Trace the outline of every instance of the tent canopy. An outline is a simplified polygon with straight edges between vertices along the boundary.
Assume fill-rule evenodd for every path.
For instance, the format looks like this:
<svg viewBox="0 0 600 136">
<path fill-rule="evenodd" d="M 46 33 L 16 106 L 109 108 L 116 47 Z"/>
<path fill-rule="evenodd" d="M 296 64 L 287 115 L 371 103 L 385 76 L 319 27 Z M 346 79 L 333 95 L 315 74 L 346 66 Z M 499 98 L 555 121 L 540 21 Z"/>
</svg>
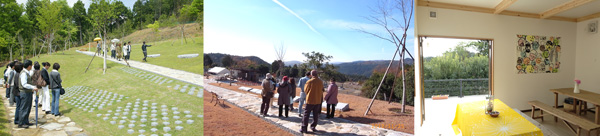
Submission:
<svg viewBox="0 0 600 136">
<path fill-rule="evenodd" d="M 208 73 L 210 74 L 217 75 L 222 75 L 220 76 L 227 74 L 231 72 L 225 68 L 221 67 L 215 67 L 210 69 L 209 69 Z"/>
</svg>

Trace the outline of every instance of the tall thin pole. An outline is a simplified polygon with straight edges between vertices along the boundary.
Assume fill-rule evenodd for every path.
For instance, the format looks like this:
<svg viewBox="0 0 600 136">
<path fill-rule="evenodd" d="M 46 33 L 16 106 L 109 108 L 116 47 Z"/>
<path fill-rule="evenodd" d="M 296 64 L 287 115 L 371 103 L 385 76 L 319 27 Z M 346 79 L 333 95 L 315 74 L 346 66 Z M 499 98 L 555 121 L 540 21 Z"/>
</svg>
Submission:
<svg viewBox="0 0 600 136">
<path fill-rule="evenodd" d="M 372 99 L 364 115 L 366 116 L 370 109 L 373 103 L 375 98 L 376 98 L 378 91 L 380 90 L 383 83 L 393 62 L 395 59 L 396 55 L 397 55 L 400 48 L 400 46 L 397 46 L 397 50 L 395 51 L 394 55 L 387 68 L 385 73 L 384 74 L 382 79 Z"/>
</svg>

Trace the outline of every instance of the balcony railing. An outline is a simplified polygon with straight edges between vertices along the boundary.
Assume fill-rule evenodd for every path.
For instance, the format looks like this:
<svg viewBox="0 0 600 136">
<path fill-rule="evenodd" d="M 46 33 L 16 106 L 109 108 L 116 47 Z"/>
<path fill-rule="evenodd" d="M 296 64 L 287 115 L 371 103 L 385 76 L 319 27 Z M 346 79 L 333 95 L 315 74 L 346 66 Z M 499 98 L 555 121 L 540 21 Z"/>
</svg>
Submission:
<svg viewBox="0 0 600 136">
<path fill-rule="evenodd" d="M 488 94 L 489 90 L 489 79 L 485 78 L 478 79 L 452 79 L 430 80 L 424 80 L 424 98 L 430 98 L 434 95 L 442 95 L 457 96 L 461 97 L 471 95 L 479 95 Z"/>
</svg>

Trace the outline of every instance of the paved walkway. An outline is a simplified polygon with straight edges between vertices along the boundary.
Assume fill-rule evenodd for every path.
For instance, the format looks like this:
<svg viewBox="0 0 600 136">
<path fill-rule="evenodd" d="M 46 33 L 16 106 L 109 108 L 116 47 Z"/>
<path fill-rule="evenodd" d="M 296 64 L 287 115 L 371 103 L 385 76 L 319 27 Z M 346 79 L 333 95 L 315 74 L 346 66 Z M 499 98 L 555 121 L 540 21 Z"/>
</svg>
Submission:
<svg viewBox="0 0 600 136">
<path fill-rule="evenodd" d="M 319 123 L 315 129 L 321 131 L 314 134 L 318 135 L 375 135 L 396 136 L 413 135 L 410 134 L 392 130 L 379 128 L 374 128 L 370 125 L 355 122 L 339 118 L 326 119 L 324 114 L 320 114 Z M 229 102 L 243 109 L 247 110 L 254 115 L 258 117 L 262 100 L 254 94 L 242 93 L 208 84 L 203 85 L 207 91 L 214 92 Z M 301 119 L 298 115 L 296 108 L 290 112 L 288 118 L 278 118 L 278 108 L 272 105 L 268 112 L 270 116 L 264 117 L 268 122 L 281 127 L 298 135 L 298 131 L 301 127 Z M 205 80 L 204 83 L 214 83 L 214 80 Z M 311 117 L 309 123 L 313 121 Z M 307 131 L 311 132 L 313 131 L 309 130 Z"/>
<path fill-rule="evenodd" d="M 68 117 L 64 116 L 57 117 L 53 115 L 49 114 L 46 115 L 39 107 L 38 110 L 38 128 L 34 125 L 26 129 L 22 128 L 18 128 L 17 125 L 13 124 L 16 107 L 9 105 L 8 99 L 4 98 L 3 103 L 4 101 L 4 106 L 7 111 L 8 123 L 10 124 L 9 127 L 11 130 L 10 135 L 25 136 L 87 136 L 86 132 Z M 35 107 L 32 107 L 32 110 L 30 114 L 29 119 L 31 123 L 35 124 Z M 0 94 L 5 94 L 5 88 L 0 89 Z"/>
<path fill-rule="evenodd" d="M 204 85 L 203 84 L 203 76 L 199 74 L 184 71 L 155 65 L 131 60 L 126 61 L 130 64 L 130 66 L 135 68 L 144 70 L 175 79 L 192 84 L 200 86 Z M 112 59 L 109 57 L 106 59 L 120 64 L 127 65 L 124 61 L 117 61 L 116 59 Z M 93 56 L 95 52 L 83 51 L 78 51 L 77 49 L 77 52 L 88 55 Z M 104 59 L 100 57 L 95 59 Z"/>
</svg>

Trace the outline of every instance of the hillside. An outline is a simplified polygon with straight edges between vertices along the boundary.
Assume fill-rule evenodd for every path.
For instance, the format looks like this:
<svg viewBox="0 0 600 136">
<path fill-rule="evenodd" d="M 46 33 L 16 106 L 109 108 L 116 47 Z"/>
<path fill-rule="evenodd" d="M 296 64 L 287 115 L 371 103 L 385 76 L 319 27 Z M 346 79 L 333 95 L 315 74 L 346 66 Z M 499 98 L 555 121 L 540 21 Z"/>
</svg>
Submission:
<svg viewBox="0 0 600 136">
<path fill-rule="evenodd" d="M 371 61 L 357 61 L 344 63 L 340 63 L 335 65 L 337 67 L 339 72 L 348 75 L 360 75 L 368 77 L 372 74 L 373 70 L 379 68 L 383 67 L 387 67 L 389 64 L 389 60 L 373 60 Z M 405 59 L 405 64 L 412 65 L 414 60 L 410 59 Z M 395 61 L 393 65 L 393 66 L 397 66 L 397 65 L 399 61 Z"/>
<path fill-rule="evenodd" d="M 231 55 L 233 59 L 236 63 L 243 62 L 249 62 L 253 63 L 257 65 L 266 64 L 264 65 L 269 65 L 271 64 L 267 62 L 258 57 L 254 56 L 243 56 Z M 214 53 L 207 53 L 209 54 L 204 53 L 209 56 L 213 62 L 213 64 L 220 66 L 222 65 L 221 60 L 224 57 L 230 54 Z"/>
<path fill-rule="evenodd" d="M 135 44 L 140 43 L 144 41 L 149 42 L 160 41 L 172 39 L 176 39 L 181 38 L 181 35 L 180 26 L 177 26 L 173 27 L 169 27 L 159 28 L 159 30 L 158 34 L 156 34 L 149 28 L 144 29 L 136 31 L 128 35 L 123 38 L 120 39 L 123 41 L 130 41 Z M 186 30 L 184 31 L 188 42 L 190 42 L 193 40 L 189 38 L 195 37 L 198 37 L 203 35 L 203 31 L 199 29 L 200 25 L 197 23 L 189 23 L 191 24 L 186 24 L 184 28 Z M 182 42 L 178 41 L 180 42 L 175 42 L 175 44 L 179 43 L 180 44 Z"/>
</svg>

